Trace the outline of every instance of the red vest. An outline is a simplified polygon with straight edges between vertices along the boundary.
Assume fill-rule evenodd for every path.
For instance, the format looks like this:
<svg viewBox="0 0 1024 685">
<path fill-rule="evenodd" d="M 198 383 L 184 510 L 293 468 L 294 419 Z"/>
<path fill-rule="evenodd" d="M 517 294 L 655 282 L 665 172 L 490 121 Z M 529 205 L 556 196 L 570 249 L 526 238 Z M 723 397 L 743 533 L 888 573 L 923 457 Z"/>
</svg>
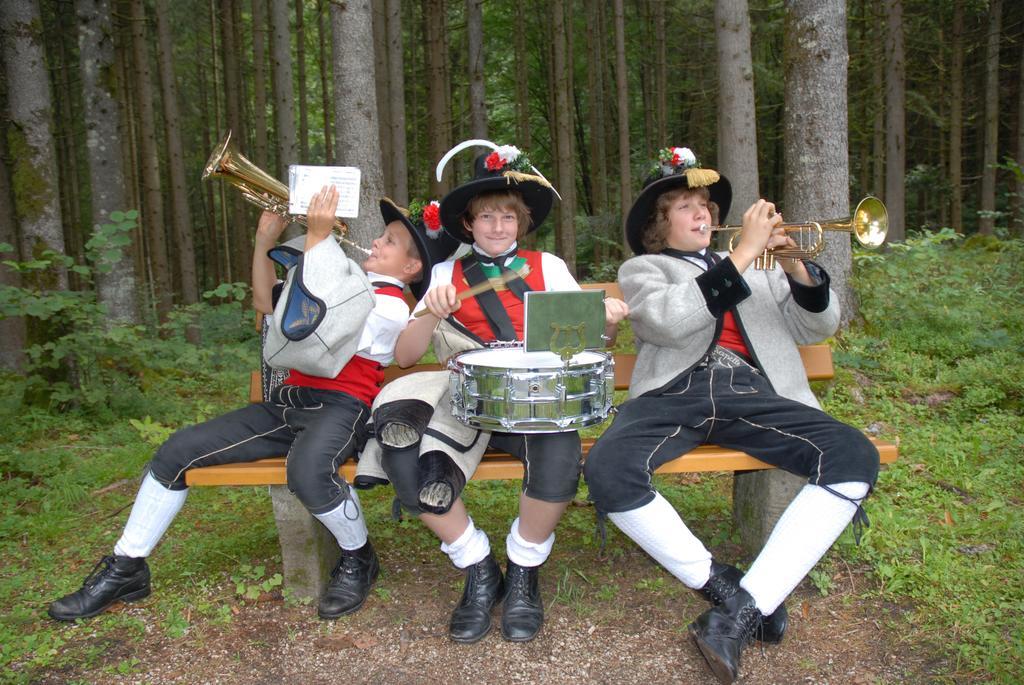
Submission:
<svg viewBox="0 0 1024 685">
<path fill-rule="evenodd" d="M 723 318 L 723 328 L 718 343 L 722 346 L 737 352 L 749 359 L 753 358 L 744 342 L 742 335 L 739 329 L 732 311 L 727 311 Z"/>
<path fill-rule="evenodd" d="M 342 369 L 335 378 L 327 378 L 308 375 L 292 369 L 284 384 L 309 387 L 346 393 L 362 401 L 368 405 L 372 405 L 373 401 L 379 392 L 384 380 L 383 366 L 375 360 L 355 355 Z M 403 290 L 393 285 L 388 285 L 375 289 L 375 294 L 400 298 L 404 300 Z"/>
<path fill-rule="evenodd" d="M 461 308 L 453 315 L 458 322 L 485 342 L 490 342 L 496 339 L 476 298 L 472 296 L 462 301 Z M 524 302 L 519 300 L 511 291 L 504 289 L 497 293 L 500 300 L 511 320 L 516 333 L 517 340 L 522 340 L 524 333 Z M 542 265 L 542 252 L 519 250 L 518 256 L 525 259 L 531 271 L 524 280 L 532 291 L 545 291 Z M 459 294 L 471 288 L 463 275 L 462 261 L 456 259 L 451 280 Z"/>
</svg>

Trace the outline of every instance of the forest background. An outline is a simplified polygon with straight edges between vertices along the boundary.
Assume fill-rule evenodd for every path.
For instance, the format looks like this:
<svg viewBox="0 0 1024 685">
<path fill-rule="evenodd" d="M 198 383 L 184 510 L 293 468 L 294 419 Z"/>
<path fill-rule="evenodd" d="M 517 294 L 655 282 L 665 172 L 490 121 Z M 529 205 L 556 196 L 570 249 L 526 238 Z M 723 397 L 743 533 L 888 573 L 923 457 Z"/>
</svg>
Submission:
<svg viewBox="0 0 1024 685">
<path fill-rule="evenodd" d="M 686 146 L 733 181 L 737 211 L 760 195 L 778 201 L 788 220 L 844 217 L 859 197 L 874 193 L 890 207 L 889 246 L 871 255 L 850 249 L 848 236 L 831 237 L 823 258 L 840 291 L 849 328 L 833 343 L 840 376 L 820 393 L 829 412 L 901 444 L 901 462 L 888 470 L 874 505 L 876 528 L 859 548 L 847 539 L 811 580 L 814 590 L 837 593 L 840 561 L 871 578 L 858 594 L 900 607 L 885 634 L 936 659 L 928 674 L 941 682 L 1018 682 L 1024 671 L 1021 515 L 1022 292 L 1020 262 L 1024 215 L 1024 5 L 1000 0 L 788 0 L 784 2 L 615 0 L 400 0 L 297 2 L 281 0 L 7 0 L 0 3 L 0 367 L 0 415 L 8 429 L 0 438 L 0 597 L 0 675 L 29 683 L 45 673 L 132 676 L 145 667 L 134 654 L 143 639 L 135 616 L 103 616 L 89 640 L 45 621 L 39 608 L 85 574 L 134 494 L 134 479 L 155 445 L 176 428 L 237 406 L 258 353 L 246 300 L 256 211 L 221 181 L 201 182 L 203 164 L 229 128 L 241 152 L 274 176 L 285 178 L 288 163 L 349 164 L 363 169 L 362 217 L 350 222 L 351 236 L 364 245 L 380 230 L 375 198 L 435 200 L 469 174 L 472 153 L 461 155 L 440 182 L 433 175 L 436 162 L 453 143 L 477 137 L 519 146 L 557 187 L 563 199 L 532 242 L 564 257 L 581 280 L 611 280 L 624 257 L 621 221 L 660 147 Z M 146 628 L 176 644 L 230 621 L 223 595 L 243 603 L 252 588 L 270 584 L 280 563 L 264 492 L 200 493 L 209 527 L 226 532 L 238 510 L 261 525 L 214 539 L 189 529 L 178 546 L 162 547 L 165 589 Z M 681 487 L 675 497 L 714 541 L 729 541 L 727 476 Z M 503 519 L 513 505 L 515 485 L 475 491 Z M 568 579 L 555 597 L 589 597 L 594 588 Z M 564 544 L 572 551 L 591 542 L 577 521 Z M 666 590 L 654 571 L 644 585 L 660 602 Z M 131 656 L 103 651 L 127 633 Z M 611 572 L 595 606 L 618 584 Z M 386 519 L 383 495 L 367 505 Z M 254 560 L 252 566 L 223 561 L 230 555 Z M 179 597 L 205 598 L 186 608 Z"/>
</svg>

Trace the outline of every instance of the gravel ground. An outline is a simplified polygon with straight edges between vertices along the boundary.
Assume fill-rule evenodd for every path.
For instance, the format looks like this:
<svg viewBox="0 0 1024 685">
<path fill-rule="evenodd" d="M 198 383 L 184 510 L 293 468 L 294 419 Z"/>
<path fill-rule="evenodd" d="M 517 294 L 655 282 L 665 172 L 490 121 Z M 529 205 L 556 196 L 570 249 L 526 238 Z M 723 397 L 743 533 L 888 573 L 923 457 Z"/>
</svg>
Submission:
<svg viewBox="0 0 1024 685">
<path fill-rule="evenodd" d="M 38 682 L 169 683 L 257 684 L 262 683 L 510 683 L 717 683 L 686 631 L 686 625 L 707 607 L 695 593 L 684 591 L 636 550 L 622 555 L 615 563 L 596 562 L 587 569 L 586 583 L 572 584 L 573 574 L 555 568 L 541 575 L 547 616 L 541 636 L 527 644 L 504 642 L 497 628 L 500 609 L 495 610 L 495 630 L 476 645 L 457 645 L 446 638 L 447 615 L 460 594 L 460 577 L 434 557 L 390 565 L 364 609 L 335 623 L 317 620 L 314 608 L 284 601 L 275 593 L 254 602 L 232 604 L 233 619 L 224 625 L 195 619 L 184 636 L 173 641 L 154 628 L 145 603 L 122 608 L 147 624 L 146 634 L 140 642 L 103 644 L 103 658 L 86 669 L 48 673 Z M 906 642 L 908 609 L 856 596 L 853 589 L 867 587 L 868 579 L 846 567 L 836 575 L 833 591 L 825 598 L 805 583 L 790 599 L 790 627 L 783 644 L 762 647 L 756 642 L 743 653 L 742 683 L 847 683 L 873 685 L 892 683 L 970 682 L 948 676 L 950 666 L 932 647 Z M 68 640 L 94 640 L 85 622 L 69 630 Z M 604 580 L 614 580 L 616 589 L 611 600 L 587 587 L 604 588 Z M 131 673 L 121 674 L 112 666 L 133 657 L 139 661 Z"/>
</svg>

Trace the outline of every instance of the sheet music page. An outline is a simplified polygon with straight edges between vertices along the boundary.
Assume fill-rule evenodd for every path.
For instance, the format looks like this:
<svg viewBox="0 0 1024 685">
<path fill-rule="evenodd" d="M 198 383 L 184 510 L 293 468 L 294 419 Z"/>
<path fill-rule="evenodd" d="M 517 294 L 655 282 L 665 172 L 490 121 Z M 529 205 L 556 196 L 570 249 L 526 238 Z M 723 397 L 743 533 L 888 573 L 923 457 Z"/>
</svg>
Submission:
<svg viewBox="0 0 1024 685">
<path fill-rule="evenodd" d="M 289 165 L 289 212 L 294 215 L 307 215 L 310 200 L 324 185 L 334 185 L 339 191 L 339 201 L 335 216 L 355 219 L 359 214 L 359 203 L 361 172 L 357 167 L 332 166 Z"/>
</svg>

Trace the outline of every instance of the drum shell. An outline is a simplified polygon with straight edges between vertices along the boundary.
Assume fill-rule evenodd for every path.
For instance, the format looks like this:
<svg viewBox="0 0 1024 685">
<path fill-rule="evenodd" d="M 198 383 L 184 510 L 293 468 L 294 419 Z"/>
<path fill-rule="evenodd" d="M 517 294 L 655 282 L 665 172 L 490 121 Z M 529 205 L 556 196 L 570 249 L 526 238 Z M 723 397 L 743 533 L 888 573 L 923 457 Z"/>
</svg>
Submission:
<svg viewBox="0 0 1024 685">
<path fill-rule="evenodd" d="M 473 350 L 456 354 L 448 363 L 453 416 L 467 425 L 487 431 L 522 433 L 539 433 L 572 431 L 604 421 L 610 412 L 614 395 L 614 358 L 605 352 L 588 351 L 576 356 L 566 366 L 551 353 L 527 353 L 515 349 L 510 350 Z M 503 354 L 508 360 L 501 366 L 477 362 L 482 353 Z M 540 365 L 532 363 L 544 354 L 550 358 Z"/>
</svg>

